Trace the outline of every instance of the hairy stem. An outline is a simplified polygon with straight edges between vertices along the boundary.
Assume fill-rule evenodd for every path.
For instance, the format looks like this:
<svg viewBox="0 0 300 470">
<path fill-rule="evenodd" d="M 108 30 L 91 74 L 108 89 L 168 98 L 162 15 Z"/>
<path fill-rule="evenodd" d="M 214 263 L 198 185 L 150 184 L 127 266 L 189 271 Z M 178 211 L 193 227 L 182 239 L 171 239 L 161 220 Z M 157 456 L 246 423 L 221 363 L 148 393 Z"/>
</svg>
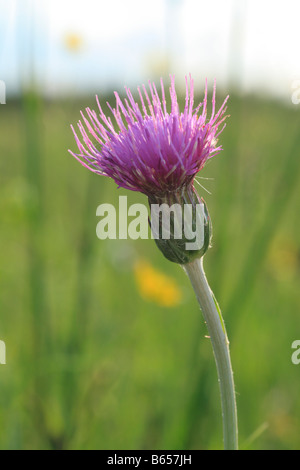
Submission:
<svg viewBox="0 0 300 470">
<path fill-rule="evenodd" d="M 183 266 L 191 282 L 203 314 L 208 330 L 212 344 L 217 368 L 221 397 L 223 421 L 224 447 L 225 450 L 238 450 L 238 445 L 237 414 L 233 376 L 229 348 L 229 343 L 224 323 L 220 309 L 212 291 L 209 286 L 203 268 L 203 257 L 188 263 Z"/>
</svg>

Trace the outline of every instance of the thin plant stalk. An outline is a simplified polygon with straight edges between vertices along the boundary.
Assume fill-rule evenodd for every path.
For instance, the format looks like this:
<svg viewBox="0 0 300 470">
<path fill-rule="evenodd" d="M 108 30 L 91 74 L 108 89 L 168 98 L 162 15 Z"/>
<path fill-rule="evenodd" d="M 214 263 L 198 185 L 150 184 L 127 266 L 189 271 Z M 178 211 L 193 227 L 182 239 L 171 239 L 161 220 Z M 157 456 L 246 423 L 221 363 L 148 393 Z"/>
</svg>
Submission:
<svg viewBox="0 0 300 470">
<path fill-rule="evenodd" d="M 191 282 L 204 317 L 212 344 L 217 368 L 221 397 L 223 424 L 224 446 L 224 450 L 238 450 L 238 437 L 237 414 L 235 391 L 229 348 L 229 343 L 224 323 L 220 309 L 214 295 L 209 286 L 203 267 L 203 256 L 183 266 Z"/>
</svg>

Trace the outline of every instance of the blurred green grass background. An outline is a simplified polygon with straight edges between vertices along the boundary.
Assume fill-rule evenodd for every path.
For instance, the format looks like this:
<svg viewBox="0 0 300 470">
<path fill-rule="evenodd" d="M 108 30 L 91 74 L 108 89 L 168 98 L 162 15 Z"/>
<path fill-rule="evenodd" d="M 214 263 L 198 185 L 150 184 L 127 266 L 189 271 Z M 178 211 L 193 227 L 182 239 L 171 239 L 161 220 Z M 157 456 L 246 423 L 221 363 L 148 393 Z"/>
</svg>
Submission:
<svg viewBox="0 0 300 470">
<path fill-rule="evenodd" d="M 203 319 L 192 290 L 182 269 L 164 259 L 152 240 L 98 240 L 96 236 L 96 207 L 103 202 L 118 205 L 118 195 L 127 195 L 130 203 L 147 201 L 142 195 L 118 189 L 112 181 L 88 172 L 66 152 L 76 147 L 69 124 L 78 122 L 80 110 L 87 106 L 96 107 L 93 97 L 80 101 L 43 101 L 33 93 L 25 93 L 21 101 L 10 102 L 0 108 L 1 195 L 0 338 L 6 343 L 7 365 L 0 365 L 0 449 L 222 449 L 222 425 L 218 385 L 213 355 Z M 240 447 L 246 449 L 299 449 L 300 421 L 299 367 L 291 363 L 291 343 L 300 337 L 299 306 L 300 253 L 299 226 L 300 199 L 299 106 L 287 107 L 278 102 L 254 96 L 231 96 L 228 109 L 230 116 L 221 139 L 224 151 L 208 163 L 199 176 L 212 179 L 198 180 L 211 194 L 197 188 L 208 204 L 213 224 L 213 246 L 205 257 L 207 277 L 223 311 L 230 341 L 238 404 Z M 173 307 L 163 306 L 142 296 L 134 275 L 133 261 L 144 259 L 158 271 L 173 279 L 182 294 L 181 301 Z"/>
</svg>

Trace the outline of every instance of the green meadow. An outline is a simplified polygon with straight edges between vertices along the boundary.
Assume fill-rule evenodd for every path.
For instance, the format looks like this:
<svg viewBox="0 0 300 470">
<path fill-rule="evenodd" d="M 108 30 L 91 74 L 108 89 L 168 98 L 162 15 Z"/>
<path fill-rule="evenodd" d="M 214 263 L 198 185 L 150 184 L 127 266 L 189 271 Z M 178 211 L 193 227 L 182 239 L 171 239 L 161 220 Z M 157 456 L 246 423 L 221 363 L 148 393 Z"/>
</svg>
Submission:
<svg viewBox="0 0 300 470">
<path fill-rule="evenodd" d="M 96 235 L 96 207 L 103 202 L 118 205 L 119 195 L 127 195 L 130 203 L 147 201 L 142 195 L 117 188 L 114 182 L 86 171 L 67 151 L 77 148 L 69 125 L 80 118 L 80 110 L 87 106 L 97 109 L 94 96 L 78 100 L 48 101 L 26 92 L 20 101 L 7 99 L 7 104 L 0 107 L 0 207 L 1 213 L 0 247 L 0 339 L 6 344 L 6 364 L 0 365 L 0 449 L 222 449 L 221 409 L 215 363 L 203 318 L 190 284 L 181 267 L 165 260 L 152 240 L 99 240 Z M 300 449 L 300 366 L 292 363 L 292 342 L 300 338 L 300 192 L 300 105 L 287 105 L 258 96 L 235 96 L 229 99 L 227 127 L 219 138 L 224 150 L 207 164 L 199 174 L 197 190 L 207 203 L 213 226 L 212 246 L 203 259 L 207 277 L 222 309 L 229 337 L 236 386 L 240 449 Z M 145 297 L 138 284 L 134 266 L 141 260 L 172 281 L 181 294 L 175 305 L 163 305 L 157 298 Z M 221 105 L 222 95 L 220 90 L 217 95 Z"/>
</svg>

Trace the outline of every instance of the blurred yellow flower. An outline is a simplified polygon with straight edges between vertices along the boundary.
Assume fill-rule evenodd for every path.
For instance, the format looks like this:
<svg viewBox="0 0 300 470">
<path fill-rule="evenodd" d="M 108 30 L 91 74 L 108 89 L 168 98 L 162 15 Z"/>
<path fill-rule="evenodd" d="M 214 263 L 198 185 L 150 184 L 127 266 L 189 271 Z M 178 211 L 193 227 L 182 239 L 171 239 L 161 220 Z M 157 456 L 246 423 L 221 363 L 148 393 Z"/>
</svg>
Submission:
<svg viewBox="0 0 300 470">
<path fill-rule="evenodd" d="M 135 279 L 140 293 L 142 297 L 153 302 L 161 306 L 170 307 L 177 306 L 180 302 L 182 297 L 182 293 L 180 288 L 177 284 L 174 279 L 152 267 L 147 261 L 141 260 L 136 262 L 134 267 Z"/>
<path fill-rule="evenodd" d="M 299 270 L 300 248 L 297 243 L 287 238 L 277 237 L 273 242 L 270 247 L 268 255 L 268 264 L 272 271 L 273 275 L 280 279 L 288 279 L 295 276 Z"/>
<path fill-rule="evenodd" d="M 83 40 L 81 36 L 75 33 L 69 33 L 65 35 L 64 40 L 64 44 L 66 48 L 67 49 L 72 52 L 78 52 L 81 48 L 83 44 Z"/>
</svg>

